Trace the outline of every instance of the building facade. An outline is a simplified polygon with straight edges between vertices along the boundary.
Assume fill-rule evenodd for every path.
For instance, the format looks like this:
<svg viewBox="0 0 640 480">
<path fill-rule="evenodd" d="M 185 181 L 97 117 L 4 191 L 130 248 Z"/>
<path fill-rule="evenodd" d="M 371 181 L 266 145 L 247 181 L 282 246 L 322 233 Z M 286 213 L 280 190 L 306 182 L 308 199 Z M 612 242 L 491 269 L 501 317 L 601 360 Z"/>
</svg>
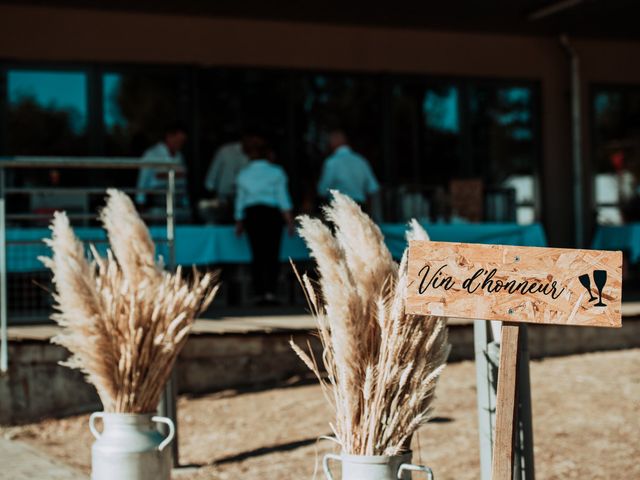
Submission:
<svg viewBox="0 0 640 480">
<path fill-rule="evenodd" d="M 402 190 L 447 185 L 454 179 L 480 178 L 487 187 L 503 186 L 510 181 L 527 180 L 526 195 L 517 199 L 520 220 L 543 222 L 551 246 L 575 246 L 579 227 L 585 244 L 594 230 L 599 203 L 608 208 L 618 200 L 596 192 L 596 184 L 608 181 L 600 173 L 614 172 L 616 154 L 634 160 L 636 127 L 640 128 L 640 69 L 634 61 L 640 51 L 640 44 L 633 40 L 569 37 L 569 48 L 555 35 L 480 32 L 395 26 L 343 25 L 307 21 L 243 19 L 175 12 L 163 13 L 1 4 L 0 9 L 0 146 L 3 155 L 136 155 L 158 136 L 162 122 L 180 118 L 189 125 L 190 139 L 187 155 L 193 196 L 203 196 L 202 179 L 215 149 L 253 126 L 266 127 L 276 146 L 276 154 L 289 173 L 296 204 L 305 205 L 324 156 L 323 142 L 328 128 L 347 128 L 355 148 L 368 157 L 383 185 Z M 579 99 L 580 169 L 573 160 L 572 97 Z M 572 84 L 571 59 L 579 65 L 577 83 Z M 580 193 L 579 204 L 573 196 L 577 187 Z"/>
</svg>

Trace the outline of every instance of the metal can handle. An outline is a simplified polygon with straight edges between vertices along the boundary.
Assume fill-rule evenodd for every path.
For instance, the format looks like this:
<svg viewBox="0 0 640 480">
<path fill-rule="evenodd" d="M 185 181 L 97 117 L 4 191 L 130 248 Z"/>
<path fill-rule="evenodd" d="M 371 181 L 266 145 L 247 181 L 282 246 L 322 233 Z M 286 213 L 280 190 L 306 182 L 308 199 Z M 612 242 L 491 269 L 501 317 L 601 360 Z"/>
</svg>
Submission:
<svg viewBox="0 0 640 480">
<path fill-rule="evenodd" d="M 427 476 L 428 480 L 434 480 L 433 471 L 428 467 L 420 465 L 417 465 L 405 463 L 400 465 L 397 476 L 397 480 L 402 480 L 402 474 L 405 470 L 408 471 L 425 472 Z"/>
<path fill-rule="evenodd" d="M 329 453 L 323 457 L 323 469 L 326 476 L 328 480 L 334 480 L 334 479 L 330 470 L 329 460 L 341 461 L 342 460 L 340 456 L 335 454 Z"/>
<path fill-rule="evenodd" d="M 151 421 L 168 425 L 169 432 L 166 438 L 162 441 L 158 447 L 158 451 L 163 451 L 171 442 L 175 436 L 175 426 L 173 422 L 170 418 L 162 416 L 153 416 Z"/>
<path fill-rule="evenodd" d="M 90 415 L 89 422 L 89 427 L 91 432 L 95 438 L 95 439 L 99 439 L 100 438 L 102 434 L 97 429 L 95 425 L 95 420 L 98 418 L 104 418 L 104 416 L 105 412 L 94 412 Z"/>
</svg>

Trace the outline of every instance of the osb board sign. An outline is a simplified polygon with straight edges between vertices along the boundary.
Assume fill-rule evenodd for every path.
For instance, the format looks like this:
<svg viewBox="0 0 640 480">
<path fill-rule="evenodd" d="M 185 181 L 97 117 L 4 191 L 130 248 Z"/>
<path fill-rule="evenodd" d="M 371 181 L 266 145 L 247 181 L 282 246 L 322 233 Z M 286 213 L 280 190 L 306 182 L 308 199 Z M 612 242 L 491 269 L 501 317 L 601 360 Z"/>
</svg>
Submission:
<svg viewBox="0 0 640 480">
<path fill-rule="evenodd" d="M 409 248 L 407 313 L 503 321 L 586 326 L 621 327 L 621 315 L 622 253 L 607 251 L 472 244 L 422 241 L 412 241 Z"/>
</svg>

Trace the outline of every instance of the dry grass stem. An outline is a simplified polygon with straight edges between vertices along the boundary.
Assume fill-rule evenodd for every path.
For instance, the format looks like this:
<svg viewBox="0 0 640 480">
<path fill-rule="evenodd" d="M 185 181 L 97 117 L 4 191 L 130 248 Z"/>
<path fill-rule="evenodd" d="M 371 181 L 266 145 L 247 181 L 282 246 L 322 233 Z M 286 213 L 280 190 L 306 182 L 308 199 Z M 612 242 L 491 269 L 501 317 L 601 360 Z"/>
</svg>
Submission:
<svg viewBox="0 0 640 480">
<path fill-rule="evenodd" d="M 399 265 L 394 262 L 379 229 L 354 201 L 339 193 L 333 192 L 333 200 L 324 212 L 326 218 L 334 224 L 334 232 L 321 221 L 305 216 L 299 218 L 301 235 L 305 240 L 317 265 L 320 278 L 317 288 L 306 275 L 299 278 L 317 322 L 319 335 L 323 345 L 322 363 L 327 373 L 323 375 L 310 349 L 308 353 L 291 342 L 295 352 L 318 378 L 335 411 L 336 418 L 331 427 L 344 452 L 357 455 L 395 455 L 407 449 L 413 433 L 428 420 L 438 378 L 445 365 L 449 350 L 446 323 L 443 318 L 419 316 L 405 314 L 405 297 L 407 285 L 406 251 Z M 407 238 L 413 240 L 428 240 L 428 235 L 415 220 L 410 223 Z"/>
<path fill-rule="evenodd" d="M 51 225 L 52 237 L 44 241 L 53 249 L 52 258 L 40 258 L 53 273 L 55 312 L 52 317 L 63 329 L 53 341 L 67 348 L 72 355 L 64 364 L 83 372 L 89 382 L 95 386 L 106 412 L 146 413 L 155 411 L 178 354 L 184 345 L 196 316 L 207 308 L 215 296 L 218 286 L 218 273 L 201 275 L 194 270 L 191 280 L 184 277 L 179 267 L 175 274 L 163 270 L 162 263 L 156 262 L 155 247 L 148 230 L 128 196 L 116 190 L 108 190 L 107 204 L 99 216 L 108 235 L 111 247 L 104 258 L 91 246 L 93 261 L 87 260 L 84 247 L 74 234 L 65 213 L 56 212 Z"/>
</svg>

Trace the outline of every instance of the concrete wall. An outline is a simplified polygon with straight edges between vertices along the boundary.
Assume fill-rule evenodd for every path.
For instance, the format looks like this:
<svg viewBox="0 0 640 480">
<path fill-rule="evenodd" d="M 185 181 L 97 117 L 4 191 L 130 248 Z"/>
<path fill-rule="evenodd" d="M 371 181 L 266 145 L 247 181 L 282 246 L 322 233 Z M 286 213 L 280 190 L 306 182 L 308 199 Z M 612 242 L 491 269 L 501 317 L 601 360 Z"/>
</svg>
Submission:
<svg viewBox="0 0 640 480">
<path fill-rule="evenodd" d="M 9 373 L 0 377 L 0 424 L 22 423 L 49 416 L 64 416 L 101 409 L 99 400 L 94 389 L 85 382 L 82 373 L 58 365 L 69 356 L 67 351 L 62 347 L 43 341 L 26 341 L 24 342 L 11 342 L 9 346 Z"/>
<path fill-rule="evenodd" d="M 258 333 L 250 334 L 192 335 L 180 356 L 178 364 L 178 392 L 200 394 L 229 388 L 266 386 L 299 375 L 307 376 L 309 372 L 288 345 L 292 333 Z M 57 364 L 68 356 L 65 350 L 46 341 L 16 341 L 10 343 L 10 370 L 7 376 L 0 377 L 0 424 L 27 423 L 43 417 L 59 417 L 102 409 L 93 388 L 84 381 L 81 374 Z M 623 329 L 582 328 L 553 326 L 529 326 L 530 355 L 534 358 L 587 352 L 640 347 L 640 320 L 625 320 Z M 450 341 L 453 346 L 449 361 L 469 360 L 474 358 L 473 341 L 473 325 L 469 324 L 450 326 Z M 317 338 L 309 333 L 301 332 L 292 335 L 300 346 L 310 341 L 316 350 L 319 346 Z"/>
<path fill-rule="evenodd" d="M 469 33 L 247 20 L 126 12 L 1 5 L 0 10 L 0 59 L 26 61 L 140 63 L 255 66 L 381 72 L 411 72 L 435 75 L 512 78 L 538 80 L 541 86 L 542 198 L 545 224 L 551 246 L 569 246 L 573 241 L 572 173 L 570 156 L 569 67 L 566 55 L 557 38 L 538 36 L 515 36 Z M 588 87 L 593 82 L 640 83 L 640 64 L 635 60 L 640 52 L 640 43 L 579 40 L 573 41 L 582 61 L 584 113 L 588 113 Z M 586 164 L 591 143 L 586 127 L 584 140 Z M 585 180 L 586 193 L 590 193 L 590 180 Z"/>
<path fill-rule="evenodd" d="M 261 333 L 255 334 L 195 335 L 191 337 L 180 356 L 178 366 L 178 391 L 184 393 L 205 393 L 228 388 L 249 386 L 254 387 L 288 379 L 294 376 L 308 373 L 306 367 L 294 353 L 288 342 L 293 338 L 299 346 L 305 346 L 309 341 L 318 353 L 320 345 L 317 338 L 307 333 L 293 335 L 289 333 Z"/>
</svg>

